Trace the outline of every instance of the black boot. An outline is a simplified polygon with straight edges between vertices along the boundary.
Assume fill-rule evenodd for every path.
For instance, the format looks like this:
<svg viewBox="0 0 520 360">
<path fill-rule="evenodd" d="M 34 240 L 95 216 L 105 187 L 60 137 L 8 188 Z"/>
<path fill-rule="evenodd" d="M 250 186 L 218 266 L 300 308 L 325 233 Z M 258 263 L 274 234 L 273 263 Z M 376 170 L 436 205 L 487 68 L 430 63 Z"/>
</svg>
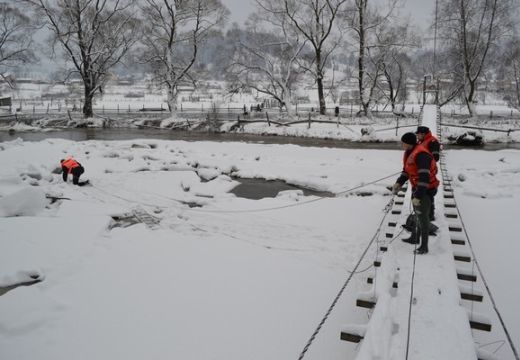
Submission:
<svg viewBox="0 0 520 360">
<path fill-rule="evenodd" d="M 437 234 L 438 226 L 434 225 L 436 224 L 430 223 L 429 230 L 429 235 L 434 236 L 438 235 Z"/>
<path fill-rule="evenodd" d="M 428 248 L 424 248 L 421 246 L 415 250 L 414 249 L 414 253 L 420 255 L 429 253 L 428 252 Z"/>
<path fill-rule="evenodd" d="M 422 237 L 421 245 L 414 251 L 414 253 L 420 255 L 429 253 L 428 252 L 428 238 Z"/>
<path fill-rule="evenodd" d="M 417 236 L 413 231 L 411 235 L 409 238 L 403 238 L 402 241 L 411 244 L 419 244 L 419 240 Z"/>
</svg>

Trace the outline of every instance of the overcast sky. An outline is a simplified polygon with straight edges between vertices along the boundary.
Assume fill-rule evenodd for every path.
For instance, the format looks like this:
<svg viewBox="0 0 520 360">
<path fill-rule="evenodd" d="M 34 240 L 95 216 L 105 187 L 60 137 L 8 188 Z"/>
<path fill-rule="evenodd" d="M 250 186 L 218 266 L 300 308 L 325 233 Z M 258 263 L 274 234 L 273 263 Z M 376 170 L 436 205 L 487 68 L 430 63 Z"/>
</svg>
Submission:
<svg viewBox="0 0 520 360">
<path fill-rule="evenodd" d="M 435 0 L 404 0 L 406 4 L 402 10 L 400 15 L 404 16 L 411 15 L 414 23 L 424 30 L 426 28 L 432 23 L 435 5 Z M 231 12 L 229 23 L 236 22 L 242 25 L 247 16 L 252 12 L 254 5 L 254 0 L 221 0 L 228 8 Z M 386 0 L 374 0 L 374 3 L 384 3 Z"/>
</svg>

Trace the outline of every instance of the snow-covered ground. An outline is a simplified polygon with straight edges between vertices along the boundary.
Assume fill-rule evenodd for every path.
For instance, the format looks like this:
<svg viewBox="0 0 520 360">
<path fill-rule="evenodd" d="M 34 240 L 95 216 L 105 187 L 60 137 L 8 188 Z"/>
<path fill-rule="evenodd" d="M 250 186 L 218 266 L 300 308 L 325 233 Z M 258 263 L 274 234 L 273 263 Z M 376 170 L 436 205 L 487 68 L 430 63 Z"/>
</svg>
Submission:
<svg viewBox="0 0 520 360">
<path fill-rule="evenodd" d="M 515 267 L 516 257 L 520 249 L 520 244 L 517 239 L 520 232 L 520 209 L 518 205 L 520 200 L 520 151 L 508 150 L 485 152 L 462 150 L 448 152 L 447 167 L 454 179 L 452 184 L 459 209 L 477 260 L 501 314 L 518 351 L 520 346 L 520 314 L 515 307 L 520 299 L 520 289 L 515 285 L 517 277 Z M 482 338 L 480 342 L 483 348 L 493 352 L 502 346 L 501 340 L 506 340 L 495 333 L 485 334 L 478 332 Z M 488 306 L 490 301 L 481 282 L 478 288 L 486 294 L 484 298 Z M 496 353 L 498 359 L 505 359 L 503 348 Z M 493 326 L 501 327 L 496 319 Z M 475 310 L 481 310 L 476 303 Z"/>
<path fill-rule="evenodd" d="M 333 198 L 306 197 L 295 190 L 257 201 L 238 198 L 227 192 L 237 184 L 229 175 L 283 180 L 298 185 L 336 193 L 401 171 L 401 151 L 307 148 L 291 145 L 166 141 L 153 140 L 76 142 L 52 139 L 39 142 L 14 141 L 0 144 L 0 287 L 28 281 L 35 276 L 43 280 L 35 285 L 18 287 L 0 296 L 0 359 L 44 359 L 169 359 L 296 359 L 374 233 L 390 197 L 385 187 L 395 180 L 395 176 L 360 190 L 373 192 L 372 196 L 343 195 Z M 520 296 L 513 288 L 516 278 L 510 267 L 520 247 L 513 239 L 518 231 L 518 210 L 520 151 L 483 153 L 479 151 L 448 151 L 448 168 L 465 173 L 466 181 L 454 185 L 476 252 L 515 340 L 520 339 L 520 321 L 514 308 Z M 355 357 L 356 347 L 338 340 L 343 324 L 367 322 L 367 312 L 354 307 L 357 294 L 366 290 L 366 276 L 355 276 L 305 357 L 309 359 L 342 359 Z M 85 167 L 93 186 L 79 187 L 63 183 L 56 171 L 60 159 L 73 154 Z M 148 226 L 142 223 L 121 228 L 113 218 L 143 218 L 143 210 L 152 216 Z M 50 203 L 45 194 L 69 199 Z M 374 248 L 363 265 L 368 266 L 374 257 Z M 195 203 L 204 206 L 190 208 L 184 203 Z"/>
</svg>

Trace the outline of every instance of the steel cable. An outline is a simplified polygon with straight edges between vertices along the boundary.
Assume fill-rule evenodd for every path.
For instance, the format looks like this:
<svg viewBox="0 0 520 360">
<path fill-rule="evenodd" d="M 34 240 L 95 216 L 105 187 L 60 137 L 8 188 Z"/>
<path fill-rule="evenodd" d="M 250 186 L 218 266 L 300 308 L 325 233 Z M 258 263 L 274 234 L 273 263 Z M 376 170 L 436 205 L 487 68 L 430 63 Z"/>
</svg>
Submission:
<svg viewBox="0 0 520 360">
<path fill-rule="evenodd" d="M 352 271 L 348 271 L 350 274 L 343 285 L 331 304 L 328 309 L 324 316 L 307 342 L 305 346 L 297 359 L 302 360 L 311 345 L 337 303 L 342 294 L 352 278 L 354 274 L 358 273 L 357 270 L 373 243 L 380 231 L 383 223 L 391 208 L 392 207 L 386 206 L 384 215 L 375 233 L 372 237 Z M 393 197 L 389 203 L 389 204 L 393 202 Z M 362 271 L 369 270 L 366 269 Z"/>
</svg>

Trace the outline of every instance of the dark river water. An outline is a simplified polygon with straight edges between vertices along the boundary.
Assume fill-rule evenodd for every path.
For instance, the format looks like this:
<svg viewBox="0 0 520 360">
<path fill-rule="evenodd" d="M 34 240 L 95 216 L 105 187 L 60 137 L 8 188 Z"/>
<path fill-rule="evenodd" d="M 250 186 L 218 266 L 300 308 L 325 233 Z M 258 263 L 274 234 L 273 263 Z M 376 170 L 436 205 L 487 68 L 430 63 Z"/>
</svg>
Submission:
<svg viewBox="0 0 520 360">
<path fill-rule="evenodd" d="M 39 141 L 50 138 L 60 138 L 78 141 L 91 140 L 124 140 L 147 139 L 173 140 L 196 141 L 211 141 L 226 142 L 233 141 L 272 144 L 294 144 L 306 146 L 348 148 L 387 149 L 399 149 L 398 144 L 393 142 L 383 143 L 363 143 L 341 140 L 309 138 L 280 136 L 267 136 L 247 134 L 227 133 L 214 133 L 190 131 L 151 129 L 145 129 L 111 128 L 107 129 L 91 128 L 76 128 L 72 129 L 40 132 L 39 131 L 19 132 L 9 133 L 5 131 L 0 132 L 0 142 L 10 141 L 20 138 L 26 141 Z"/>
<path fill-rule="evenodd" d="M 259 135 L 230 133 L 214 133 L 191 131 L 152 129 L 139 129 L 117 128 L 102 129 L 98 128 L 76 128 L 64 130 L 15 132 L 0 131 L 0 142 L 10 141 L 20 138 L 26 141 L 39 141 L 50 138 L 59 138 L 78 141 L 91 140 L 124 140 L 147 139 L 198 141 L 213 141 L 226 142 L 233 141 L 270 144 L 292 144 L 304 146 L 361 149 L 385 149 L 400 150 L 400 143 L 392 142 L 355 142 L 347 140 L 323 139 L 314 138 L 279 136 L 270 135 L 266 136 Z M 520 149 L 520 143 L 500 144 L 488 143 L 480 147 L 472 147 L 472 149 L 490 150 L 511 149 Z M 446 145 L 445 149 L 458 149 L 469 148 L 455 145 Z"/>
</svg>

